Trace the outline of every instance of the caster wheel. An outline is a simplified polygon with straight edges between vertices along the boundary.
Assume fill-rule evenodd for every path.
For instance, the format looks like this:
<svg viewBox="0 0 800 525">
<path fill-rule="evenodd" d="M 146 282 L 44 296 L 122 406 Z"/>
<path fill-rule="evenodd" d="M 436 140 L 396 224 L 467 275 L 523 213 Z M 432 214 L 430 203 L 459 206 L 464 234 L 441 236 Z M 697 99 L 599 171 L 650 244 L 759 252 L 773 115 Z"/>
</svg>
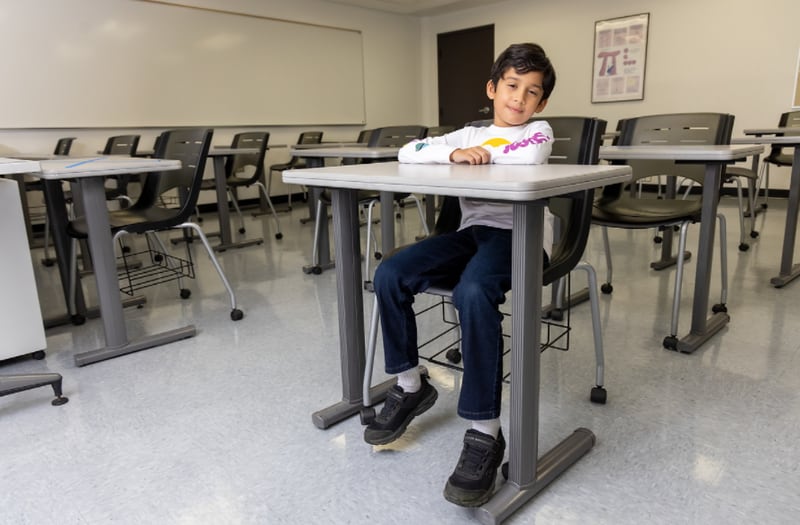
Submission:
<svg viewBox="0 0 800 525">
<path fill-rule="evenodd" d="M 715 313 L 727 313 L 727 308 L 725 304 L 716 304 L 712 306 L 712 312 Z"/>
<path fill-rule="evenodd" d="M 741 243 L 738 247 L 740 252 L 741 251 L 744 252 L 749 250 L 749 245 L 745 243 Z"/>
<path fill-rule="evenodd" d="M 453 364 L 457 364 L 461 362 L 462 357 L 459 348 L 452 348 L 447 351 L 445 355 L 446 359 Z"/>
<path fill-rule="evenodd" d="M 663 238 L 659 236 L 655 236 L 657 237 L 654 237 L 653 242 L 657 244 L 661 244 L 663 242 Z"/>
<path fill-rule="evenodd" d="M 203 222 L 203 218 L 201 217 L 197 217 L 197 218 L 196 222 L 201 223 Z"/>
<path fill-rule="evenodd" d="M 163 255 L 158 253 L 153 256 L 153 260 L 156 262 L 162 262 L 163 260 Z"/>
<path fill-rule="evenodd" d="M 244 234 L 245 232 L 246 231 L 244 227 L 238 229 L 239 233 Z"/>
<path fill-rule="evenodd" d="M 36 360 L 41 360 L 45 358 L 45 351 L 41 350 L 34 352 L 31 355 L 32 358 Z"/>
<path fill-rule="evenodd" d="M 131 253 L 131 248 L 128 246 L 123 246 L 121 251 L 123 252 L 121 253 Z"/>
<path fill-rule="evenodd" d="M 504 462 L 501 467 L 501 473 L 504 479 L 508 481 L 509 471 L 509 464 L 508 462 Z"/>
<path fill-rule="evenodd" d="M 68 398 L 67 398 L 63 396 L 60 396 L 55 399 L 51 401 L 51 405 L 55 406 L 59 406 L 64 404 L 68 402 Z"/>
<path fill-rule="evenodd" d="M 287 206 L 287 211 L 291 211 L 292 210 L 292 206 Z"/>
<path fill-rule="evenodd" d="M 609 283 L 605 283 L 601 285 L 601 292 L 604 294 L 611 294 L 613 291 L 613 286 Z"/>
<path fill-rule="evenodd" d="M 239 309 L 233 309 L 231 312 L 230 316 L 233 321 L 237 321 L 241 320 L 244 316 L 243 312 Z"/>
<path fill-rule="evenodd" d="M 664 338 L 663 343 L 663 347 L 666 349 L 673 350 L 677 350 L 678 337 L 674 336 L 671 335 Z"/>
<path fill-rule="evenodd" d="M 86 321 L 86 317 L 80 314 L 76 314 L 71 316 L 70 320 L 73 325 L 78 326 L 83 325 Z"/>
<path fill-rule="evenodd" d="M 283 234 L 280 232 L 279 232 L 275 234 L 275 238 L 279 240 L 283 238 Z"/>
<path fill-rule="evenodd" d="M 375 252 L 374 254 L 374 258 L 377 260 L 381 260 L 382 258 L 382 253 L 380 252 Z"/>
<path fill-rule="evenodd" d="M 550 318 L 555 321 L 562 321 L 564 317 L 563 314 L 563 310 L 559 309 L 554 309 L 550 311 Z"/>
<path fill-rule="evenodd" d="M 181 289 L 180 292 L 180 297 L 183 299 L 188 299 L 191 295 L 191 290 L 187 289 Z"/>
<path fill-rule="evenodd" d="M 750 233 L 750 237 L 755 239 L 759 237 L 759 232 L 757 231 L 751 231 Z"/>
<path fill-rule="evenodd" d="M 401 220 L 402 219 L 402 215 L 399 213 L 397 213 L 395 217 L 396 217 L 397 220 Z"/>
<path fill-rule="evenodd" d="M 319 266 L 315 266 L 311 268 L 311 273 L 315 275 L 320 275 L 322 272 L 322 268 Z"/>
<path fill-rule="evenodd" d="M 370 424 L 375 420 L 376 414 L 374 408 L 366 407 L 361 409 L 359 414 L 360 418 L 360 421 L 362 425 L 366 426 Z"/>
<path fill-rule="evenodd" d="M 590 396 L 590 401 L 594 403 L 601 404 L 606 404 L 607 397 L 607 393 L 605 389 L 601 386 L 597 386 L 592 388 Z"/>
<path fill-rule="evenodd" d="M 54 259 L 48 258 L 46 259 L 44 259 L 41 261 L 44 266 L 48 267 L 52 267 L 55 263 Z"/>
</svg>

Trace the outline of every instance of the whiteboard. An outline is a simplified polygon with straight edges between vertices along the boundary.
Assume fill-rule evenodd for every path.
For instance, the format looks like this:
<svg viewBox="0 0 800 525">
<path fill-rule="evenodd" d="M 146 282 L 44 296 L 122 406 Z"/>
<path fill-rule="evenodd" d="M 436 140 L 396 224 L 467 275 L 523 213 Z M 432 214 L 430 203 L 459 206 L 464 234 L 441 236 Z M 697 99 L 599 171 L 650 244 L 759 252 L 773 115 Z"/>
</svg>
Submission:
<svg viewBox="0 0 800 525">
<path fill-rule="evenodd" d="M 139 127 L 364 124 L 365 116 L 362 32 L 210 9 L 134 0 L 13 0 L 0 3 L 0 44 L 4 57 L 4 78 L 0 85 L 0 128 Z"/>
</svg>

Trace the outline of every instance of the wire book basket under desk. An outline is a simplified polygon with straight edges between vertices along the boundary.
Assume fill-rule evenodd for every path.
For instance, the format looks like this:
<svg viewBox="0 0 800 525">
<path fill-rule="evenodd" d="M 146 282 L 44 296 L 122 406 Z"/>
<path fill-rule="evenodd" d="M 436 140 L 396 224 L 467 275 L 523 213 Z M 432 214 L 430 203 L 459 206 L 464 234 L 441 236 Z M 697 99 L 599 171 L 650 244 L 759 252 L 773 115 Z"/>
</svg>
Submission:
<svg viewBox="0 0 800 525">
<path fill-rule="evenodd" d="M 119 267 L 120 292 L 133 296 L 137 290 L 173 281 L 179 281 L 184 278 L 195 278 L 194 266 L 190 250 L 187 250 L 187 258 L 183 259 L 167 253 L 162 249 L 155 248 L 151 243 L 149 234 L 147 240 L 147 249 L 133 253 L 124 253 L 118 257 Z"/>
<path fill-rule="evenodd" d="M 449 291 L 441 290 L 429 290 L 425 292 L 436 297 L 431 303 L 417 309 L 416 314 L 420 328 L 419 357 L 428 362 L 456 370 L 462 371 L 460 347 L 461 338 L 458 321 L 454 318 L 455 311 Z M 558 305 L 551 305 L 543 310 L 551 317 L 541 319 L 540 351 L 551 348 L 563 351 L 569 350 L 571 325 L 570 324 L 570 305 L 568 301 L 570 294 L 570 280 L 568 276 L 567 280 L 567 303 L 559 308 Z M 503 379 L 506 384 L 510 382 L 510 324 L 511 317 L 510 313 L 501 309 L 501 313 L 504 317 L 503 344 L 504 374 Z M 444 325 L 443 329 L 427 329 L 429 325 Z"/>
</svg>

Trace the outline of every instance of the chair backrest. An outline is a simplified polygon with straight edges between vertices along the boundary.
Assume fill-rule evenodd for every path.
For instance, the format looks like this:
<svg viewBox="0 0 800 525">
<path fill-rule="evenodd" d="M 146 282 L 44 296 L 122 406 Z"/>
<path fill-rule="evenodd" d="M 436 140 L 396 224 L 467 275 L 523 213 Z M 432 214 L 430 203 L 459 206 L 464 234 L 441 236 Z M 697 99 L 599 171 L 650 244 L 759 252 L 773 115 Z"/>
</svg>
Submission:
<svg viewBox="0 0 800 525">
<path fill-rule="evenodd" d="M 549 264 L 543 273 L 543 283 L 546 285 L 565 275 L 577 265 L 584 251 L 588 238 L 591 221 L 594 191 L 587 190 L 552 198 L 548 202 L 549 209 L 558 219 L 558 239 L 551 252 Z M 586 117 L 552 117 L 544 119 L 551 125 L 554 134 L 553 153 L 549 162 L 576 164 L 597 164 L 599 149 L 607 124 L 605 120 Z M 460 224 L 460 210 L 457 197 L 448 196 L 443 199 L 433 235 L 456 230 Z"/>
<path fill-rule="evenodd" d="M 255 131 L 238 133 L 233 137 L 231 148 L 258 148 L 258 152 L 253 154 L 241 155 L 234 155 L 228 158 L 225 166 L 226 172 L 226 178 L 230 178 L 247 171 L 248 167 L 252 166 L 253 170 L 249 175 L 241 178 L 248 184 L 259 180 L 264 170 L 264 160 L 266 153 L 270 134 L 268 132 Z"/>
<path fill-rule="evenodd" d="M 770 152 L 764 160 L 782 165 L 791 165 L 793 161 L 793 151 L 787 151 L 784 146 L 774 145 L 770 147 Z M 778 125 L 779 127 L 794 128 L 798 128 L 797 132 L 792 131 L 791 134 L 800 134 L 800 110 L 796 111 L 781 113 Z M 793 148 L 787 148 L 793 150 Z"/>
<path fill-rule="evenodd" d="M 621 146 L 632 145 L 714 145 L 729 144 L 733 127 L 734 115 L 719 113 L 697 112 L 699 113 L 680 113 L 640 116 L 621 120 L 618 126 L 620 134 L 616 144 Z M 626 162 L 632 167 L 634 181 L 643 178 L 660 175 L 675 175 L 691 179 L 702 184 L 704 176 L 704 166 L 697 164 L 678 164 L 669 160 L 643 160 Z"/>
<path fill-rule="evenodd" d="M 410 125 L 408 126 L 391 126 L 374 129 L 367 146 L 371 147 L 401 147 L 412 140 L 424 138 L 427 127 L 416 125 Z"/>
<path fill-rule="evenodd" d="M 121 135 L 109 137 L 103 150 L 103 155 L 133 155 L 136 151 L 140 139 L 140 135 Z"/>
<path fill-rule="evenodd" d="M 493 119 L 481 119 L 483 120 L 478 120 L 467 122 L 464 127 L 486 127 L 490 126 L 493 122 Z"/>
<path fill-rule="evenodd" d="M 321 131 L 304 131 L 306 132 L 301 132 L 298 138 L 297 144 L 319 144 L 322 142 L 323 132 Z"/>
<path fill-rule="evenodd" d="M 359 132 L 356 142 L 359 143 L 368 144 L 372 135 L 375 130 L 373 129 L 364 129 Z"/>
<path fill-rule="evenodd" d="M 425 137 L 436 137 L 444 135 L 451 132 L 455 130 L 455 126 L 436 126 L 427 128 L 426 132 Z"/>
<path fill-rule="evenodd" d="M 54 150 L 54 155 L 69 155 L 73 142 L 77 137 L 65 137 L 58 140 Z"/>
<path fill-rule="evenodd" d="M 187 128 L 166 131 L 161 134 L 156 158 L 177 160 L 181 161 L 181 169 L 147 174 L 141 193 L 133 207 L 137 209 L 164 207 L 161 203 L 160 197 L 168 191 L 177 190 L 181 197 L 179 208 L 171 214 L 169 220 L 150 225 L 152 229 L 166 228 L 186 221 L 195 210 L 211 141 L 213 133 L 213 129 L 193 128 Z"/>
</svg>

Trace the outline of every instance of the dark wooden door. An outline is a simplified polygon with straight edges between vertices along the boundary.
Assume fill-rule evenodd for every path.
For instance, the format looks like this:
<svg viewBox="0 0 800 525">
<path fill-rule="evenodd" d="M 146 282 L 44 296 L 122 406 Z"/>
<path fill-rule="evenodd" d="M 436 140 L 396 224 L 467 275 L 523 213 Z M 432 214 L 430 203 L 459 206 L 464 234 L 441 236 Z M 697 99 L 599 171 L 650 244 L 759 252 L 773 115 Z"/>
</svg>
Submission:
<svg viewBox="0 0 800 525">
<path fill-rule="evenodd" d="M 439 126 L 450 125 L 458 128 L 471 121 L 492 118 L 491 104 L 486 95 L 486 85 L 494 59 L 494 25 L 486 25 L 437 35 Z"/>
</svg>

